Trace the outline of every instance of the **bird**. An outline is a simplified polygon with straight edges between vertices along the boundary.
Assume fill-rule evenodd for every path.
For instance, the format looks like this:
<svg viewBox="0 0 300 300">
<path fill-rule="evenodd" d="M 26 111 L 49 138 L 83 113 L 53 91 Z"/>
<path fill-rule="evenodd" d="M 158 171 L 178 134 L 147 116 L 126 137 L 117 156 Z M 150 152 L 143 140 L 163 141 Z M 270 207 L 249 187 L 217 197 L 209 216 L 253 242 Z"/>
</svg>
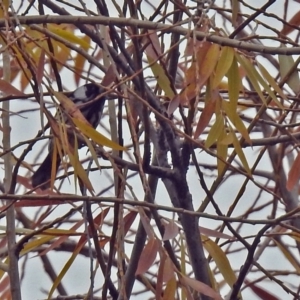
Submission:
<svg viewBox="0 0 300 300">
<path fill-rule="evenodd" d="M 102 116 L 106 98 L 105 94 L 95 101 L 92 101 L 102 94 L 105 90 L 101 87 L 94 83 L 88 83 L 79 87 L 68 95 L 68 97 L 77 107 L 78 105 L 82 114 L 85 118 L 91 125 L 95 130 L 98 125 Z M 39 186 L 42 190 L 47 190 L 50 186 L 50 182 L 52 169 L 53 151 L 53 140 L 49 140 L 48 153 L 46 157 L 42 163 L 33 175 L 31 179 L 32 187 L 35 188 Z M 56 173 L 58 170 L 59 166 L 61 162 L 61 156 L 57 153 L 56 162 Z M 69 119 L 66 115 L 63 118 L 67 125 Z M 86 145 L 82 142 L 78 144 L 78 148 L 84 147 L 82 146 Z M 72 140 L 73 133 L 69 135 L 69 140 Z"/>
</svg>

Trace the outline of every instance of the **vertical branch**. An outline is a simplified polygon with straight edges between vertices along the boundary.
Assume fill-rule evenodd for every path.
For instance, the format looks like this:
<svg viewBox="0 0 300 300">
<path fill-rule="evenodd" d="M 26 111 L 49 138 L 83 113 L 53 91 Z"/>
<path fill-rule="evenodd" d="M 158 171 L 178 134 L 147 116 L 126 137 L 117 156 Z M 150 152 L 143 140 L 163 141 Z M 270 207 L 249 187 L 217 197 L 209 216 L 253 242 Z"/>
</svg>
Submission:
<svg viewBox="0 0 300 300">
<path fill-rule="evenodd" d="M 12 299 L 17 300 L 21 300 L 20 281 L 19 277 L 18 262 L 18 256 L 15 250 L 16 241 L 15 222 L 15 208 L 13 203 L 9 207 L 6 213 L 6 217 L 7 223 L 6 231 L 8 247 L 9 267 L 9 271 L 11 294 Z M 3 157 L 4 161 L 4 186 L 6 193 L 9 189 L 12 176 L 12 163 L 11 165 L 12 157 L 11 153 L 9 150 L 11 147 L 11 135 L 10 118 L 9 114 L 10 110 L 10 101 L 4 101 L 2 105 L 3 112 L 2 113 L 3 137 L 3 149 L 4 153 L 7 152 Z M 10 58 L 9 51 L 6 49 L 3 53 L 3 77 L 5 81 L 10 82 L 11 78 L 10 62 Z M 1 8 L 5 13 L 3 14 L 7 15 L 7 11 L 2 3 Z M 2 48 L 6 46 L 4 41 L 5 40 L 1 39 Z"/>
</svg>

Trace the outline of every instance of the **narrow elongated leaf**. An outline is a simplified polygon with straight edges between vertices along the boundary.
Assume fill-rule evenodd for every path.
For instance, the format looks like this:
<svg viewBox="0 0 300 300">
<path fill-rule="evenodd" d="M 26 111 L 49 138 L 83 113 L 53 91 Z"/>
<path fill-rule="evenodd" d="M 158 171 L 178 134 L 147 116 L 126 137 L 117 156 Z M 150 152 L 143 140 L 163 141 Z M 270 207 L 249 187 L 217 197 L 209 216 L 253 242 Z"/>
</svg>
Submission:
<svg viewBox="0 0 300 300">
<path fill-rule="evenodd" d="M 204 247 L 212 257 L 221 273 L 229 286 L 232 287 L 236 281 L 236 277 L 234 272 L 232 268 L 226 255 L 218 245 L 207 237 L 206 236 L 202 236 L 203 243 Z"/>
<path fill-rule="evenodd" d="M 215 72 L 215 75 L 213 80 L 212 89 L 214 89 L 218 87 L 222 80 L 225 75 L 231 67 L 233 61 L 234 55 L 234 49 L 230 47 L 223 47 L 221 50 L 220 57 L 217 64 Z"/>
<path fill-rule="evenodd" d="M 212 289 L 212 288 L 205 284 L 199 281 L 192 278 L 190 278 L 184 275 L 181 275 L 180 277 L 180 281 L 182 281 L 196 291 L 201 293 L 212 298 L 213 299 L 218 300 L 222 300 L 222 298 L 219 293 L 218 293 Z"/>
<path fill-rule="evenodd" d="M 232 127 L 230 126 L 229 125 L 230 131 L 230 133 L 233 139 L 233 142 L 234 148 L 237 154 L 240 159 L 243 166 L 248 174 L 248 175 L 252 177 L 251 171 L 249 167 L 248 163 L 246 159 L 245 154 L 244 154 L 239 141 Z"/>
<path fill-rule="evenodd" d="M 245 140 L 251 145 L 252 143 L 248 131 L 240 117 L 236 111 L 237 110 L 233 110 L 229 103 L 225 101 L 223 101 L 223 107 L 228 117 L 237 130 L 241 133 Z"/>
<path fill-rule="evenodd" d="M 289 56 L 285 55 L 278 55 L 279 62 L 279 66 L 280 74 L 281 78 L 283 79 L 294 65 L 295 63 L 293 58 L 290 54 Z M 289 77 L 286 82 L 287 84 L 296 94 L 299 93 L 300 89 L 300 82 L 299 75 L 297 69 L 295 69 L 295 70 Z M 281 46 L 284 47 L 284 45 Z"/>
<path fill-rule="evenodd" d="M 300 267 L 298 262 L 290 252 L 290 249 L 289 249 L 284 246 L 279 242 L 275 239 L 273 239 L 274 242 L 283 254 L 284 256 L 290 263 L 299 274 L 300 272 Z"/>
<path fill-rule="evenodd" d="M 220 136 L 224 130 L 224 119 L 222 115 L 220 114 L 218 114 L 215 122 L 212 126 L 210 130 L 207 138 L 205 142 L 205 147 L 209 148 L 211 145 L 215 143 Z"/>
<path fill-rule="evenodd" d="M 287 99 L 287 97 L 283 92 L 282 90 L 278 85 L 274 79 L 263 65 L 259 63 L 257 63 L 261 73 L 268 82 L 272 87 L 279 95 L 282 99 Z"/>
<path fill-rule="evenodd" d="M 199 78 L 197 78 L 197 83 L 199 86 L 199 88 L 203 88 L 202 87 L 210 76 L 211 76 L 219 59 L 220 53 L 220 46 L 216 44 L 213 44 L 209 49 L 207 52 L 204 60 L 202 59 L 199 61 L 197 61 L 199 74 L 198 73 Z M 199 57 L 198 53 L 197 55 L 197 59 Z"/>
<path fill-rule="evenodd" d="M 176 299 L 175 296 L 177 286 L 176 281 L 176 279 L 174 275 L 167 283 L 163 294 L 163 300 L 171 300 Z"/>
<path fill-rule="evenodd" d="M 201 114 L 195 130 L 194 137 L 195 139 L 199 137 L 208 125 L 211 119 L 216 108 L 216 102 L 219 97 L 219 93 L 215 90 L 211 92 L 210 86 L 208 83 L 207 87 L 205 103 L 205 106 Z"/>
<path fill-rule="evenodd" d="M 225 162 L 227 158 L 228 149 L 228 145 L 227 145 L 223 143 L 222 142 L 226 136 L 227 135 L 226 130 L 223 130 L 220 135 L 217 141 L 217 158 L 218 156 L 217 162 L 218 174 L 222 174 L 223 170 L 226 166 L 226 164 Z"/>
<path fill-rule="evenodd" d="M 16 88 L 10 83 L 2 79 L 0 79 L 0 90 L 6 94 L 11 95 L 20 96 L 24 96 L 25 94 L 21 91 Z"/>
<path fill-rule="evenodd" d="M 159 86 L 164 92 L 166 96 L 170 99 L 172 99 L 175 95 L 175 93 L 172 87 L 172 84 L 169 77 L 168 78 L 167 71 L 157 62 L 158 61 L 154 62 L 151 57 L 147 56 L 149 64 L 154 76 L 156 79 Z"/>
<path fill-rule="evenodd" d="M 227 73 L 228 79 L 228 89 L 230 105 L 233 110 L 236 110 L 238 102 L 240 90 L 242 88 L 242 84 L 240 75 L 238 65 L 236 58 L 237 57 L 234 57 L 230 68 Z"/>
<path fill-rule="evenodd" d="M 296 159 L 295 159 L 291 168 L 288 174 L 288 177 L 286 185 L 287 189 L 290 191 L 293 189 L 297 182 L 299 182 L 300 174 L 300 153 L 298 153 Z"/>
<path fill-rule="evenodd" d="M 255 74 L 253 70 L 252 64 L 246 59 L 245 59 L 239 55 L 236 54 L 235 57 L 236 57 L 238 61 L 244 69 L 246 73 L 247 76 L 251 82 L 255 90 L 258 94 L 264 104 L 267 105 L 266 100 L 262 92 L 258 82 L 258 79 Z"/>
<path fill-rule="evenodd" d="M 84 123 L 80 120 L 72 118 L 72 120 L 76 126 L 80 129 L 81 132 L 96 143 L 100 145 L 108 147 L 115 150 L 125 151 L 128 149 L 127 148 L 120 145 L 107 138 L 103 135 L 97 131 L 89 124 Z"/>
<path fill-rule="evenodd" d="M 48 30 L 66 40 L 72 43 L 80 45 L 83 49 L 87 49 L 91 48 L 90 44 L 83 38 L 79 37 L 69 28 L 62 28 L 61 26 L 50 24 L 48 24 Z"/>
<path fill-rule="evenodd" d="M 138 275 L 143 274 L 152 266 L 155 259 L 157 255 L 158 250 L 160 245 L 159 241 L 155 238 L 151 238 L 148 242 L 144 248 L 140 257 L 137 269 L 135 274 Z"/>
</svg>

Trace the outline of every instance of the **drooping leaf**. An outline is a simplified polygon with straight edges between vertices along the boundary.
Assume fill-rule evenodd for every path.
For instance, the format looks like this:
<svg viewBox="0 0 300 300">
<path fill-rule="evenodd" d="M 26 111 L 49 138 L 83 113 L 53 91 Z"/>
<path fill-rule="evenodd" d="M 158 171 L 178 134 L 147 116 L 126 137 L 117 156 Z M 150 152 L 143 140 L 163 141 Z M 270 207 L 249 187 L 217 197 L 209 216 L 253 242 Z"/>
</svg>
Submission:
<svg viewBox="0 0 300 300">
<path fill-rule="evenodd" d="M 223 171 L 226 166 L 226 162 L 228 151 L 228 145 L 223 143 L 223 141 L 227 134 L 226 130 L 223 130 L 218 138 L 217 143 L 217 164 L 218 174 L 222 174 Z"/>
<path fill-rule="evenodd" d="M 202 237 L 204 247 L 212 257 L 221 273 L 229 286 L 232 287 L 236 281 L 236 277 L 234 272 L 225 253 L 224 252 L 217 244 L 207 237 L 203 236 Z"/>
<path fill-rule="evenodd" d="M 300 271 L 300 267 L 298 262 L 290 252 L 290 249 L 286 247 L 279 242 L 275 239 L 273 239 L 273 241 L 277 246 L 283 254 L 284 256 L 290 263 L 294 268 L 297 273 L 299 273 Z"/>
<path fill-rule="evenodd" d="M 219 60 L 218 61 L 215 72 L 214 79 L 213 77 L 212 89 L 214 89 L 218 87 L 222 80 L 225 75 L 231 67 L 234 57 L 234 49 L 230 47 L 222 47 Z"/>
<path fill-rule="evenodd" d="M 159 241 L 155 238 L 150 238 L 148 242 L 144 248 L 140 257 L 137 269 L 135 275 L 138 275 L 143 274 L 152 266 L 154 261 L 155 261 L 160 244 Z"/>
<path fill-rule="evenodd" d="M 277 92 L 282 99 L 287 99 L 287 97 L 283 92 L 282 90 L 278 85 L 274 79 L 263 65 L 259 63 L 257 63 L 261 73 L 268 82 L 271 85 L 275 92 Z"/>
<path fill-rule="evenodd" d="M 176 279 L 174 275 L 167 283 L 164 291 L 162 300 L 171 300 L 175 299 L 176 287 L 177 289 Z"/>
<path fill-rule="evenodd" d="M 222 133 L 225 129 L 224 124 L 224 119 L 222 115 L 217 113 L 216 120 L 212 126 L 207 137 L 205 141 L 205 147 L 209 148 L 212 145 L 216 142 Z"/>
<path fill-rule="evenodd" d="M 251 82 L 255 90 L 261 99 L 263 103 L 267 106 L 267 103 L 265 97 L 262 92 L 259 84 L 258 79 L 254 71 L 253 65 L 245 58 L 241 56 L 236 54 L 235 57 L 236 57 L 238 61 L 244 69 L 246 73 L 247 76 Z"/>
<path fill-rule="evenodd" d="M 208 84 L 206 94 L 205 106 L 201 114 L 195 130 L 194 137 L 196 139 L 199 137 L 208 125 L 215 111 L 216 107 L 216 102 L 219 96 L 218 92 L 215 90 L 212 92 L 210 92 L 210 88 Z"/>
<path fill-rule="evenodd" d="M 230 68 L 227 73 L 228 77 L 228 86 L 229 100 L 231 109 L 236 110 L 238 102 L 240 90 L 242 88 L 242 84 L 239 70 L 237 61 L 235 57 L 234 57 Z"/>
<path fill-rule="evenodd" d="M 286 186 L 289 191 L 291 191 L 297 183 L 298 181 L 299 183 L 300 175 L 300 153 L 298 153 L 288 174 L 288 177 L 287 181 Z"/>
<path fill-rule="evenodd" d="M 212 75 L 216 65 L 219 59 L 220 53 L 220 46 L 216 44 L 213 44 L 209 49 L 206 54 L 204 59 L 201 57 L 198 61 L 199 53 L 197 53 L 197 60 L 199 75 L 198 73 L 197 84 L 201 88 L 210 76 Z"/>
<path fill-rule="evenodd" d="M 237 110 L 233 110 L 230 104 L 230 102 L 223 101 L 223 103 L 222 104 L 227 116 L 235 127 L 241 134 L 248 144 L 252 144 L 248 131 L 240 117 L 236 111 Z"/>
<path fill-rule="evenodd" d="M 81 120 L 72 118 L 72 120 L 74 123 L 80 130 L 83 134 L 92 140 L 96 143 L 100 145 L 105 146 L 112 149 L 122 151 L 127 151 L 128 149 L 127 148 L 120 145 L 107 138 L 96 130 L 89 124 L 87 124 Z"/>
<path fill-rule="evenodd" d="M 74 64 L 75 70 L 74 74 L 75 78 L 75 82 L 78 86 L 84 67 L 85 62 L 86 64 L 86 58 L 85 58 L 79 53 L 77 53 L 74 59 Z M 90 45 L 91 39 L 89 36 L 85 35 L 82 39 L 88 44 L 86 45 Z M 85 47 L 87 48 L 82 48 L 86 51 L 88 51 L 88 46 Z"/>
<path fill-rule="evenodd" d="M 156 61 L 153 61 L 148 55 L 148 61 L 153 74 L 156 79 L 159 86 L 164 92 L 166 96 L 170 99 L 172 99 L 175 95 L 175 93 L 173 89 L 171 81 L 168 75 L 166 70 L 161 64 Z"/>
<path fill-rule="evenodd" d="M 240 159 L 243 166 L 250 177 L 252 177 L 251 171 L 248 164 L 247 160 L 244 153 L 242 149 L 239 141 L 235 133 L 233 128 L 229 125 L 230 132 L 228 133 L 232 136 L 233 144 L 234 148 L 239 158 Z"/>
</svg>

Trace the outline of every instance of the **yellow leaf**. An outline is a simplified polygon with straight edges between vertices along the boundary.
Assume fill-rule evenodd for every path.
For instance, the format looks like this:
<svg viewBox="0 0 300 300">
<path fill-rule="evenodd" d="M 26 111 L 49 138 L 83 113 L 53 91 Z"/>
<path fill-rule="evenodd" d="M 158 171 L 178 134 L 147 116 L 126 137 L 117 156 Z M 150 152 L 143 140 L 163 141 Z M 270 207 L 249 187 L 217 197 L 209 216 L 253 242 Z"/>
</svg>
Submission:
<svg viewBox="0 0 300 300">
<path fill-rule="evenodd" d="M 156 61 L 155 63 L 153 60 L 150 56 L 147 56 L 150 67 L 156 79 L 158 84 L 163 91 L 164 91 L 166 96 L 170 99 L 172 99 L 175 95 L 175 93 L 172 87 L 171 81 L 166 73 L 166 70 Z"/>
<path fill-rule="evenodd" d="M 217 64 L 217 65 L 214 78 L 213 79 L 212 89 L 214 89 L 218 87 L 221 82 L 223 78 L 230 68 L 233 61 L 234 55 L 234 49 L 230 47 L 223 47 L 221 50 L 221 52 L 219 60 Z"/>
<path fill-rule="evenodd" d="M 49 243 L 49 241 L 50 241 L 56 238 L 56 236 L 54 235 L 52 236 L 48 235 L 50 236 L 46 236 L 39 238 L 31 240 L 27 243 L 24 246 L 20 253 L 20 256 L 22 256 L 43 245 Z"/>
<path fill-rule="evenodd" d="M 87 189 L 92 193 L 93 192 L 93 188 L 91 183 L 78 157 L 78 152 L 76 151 L 74 151 L 74 156 L 73 154 L 69 152 L 68 155 L 70 162 L 74 169 L 74 175 L 76 179 L 77 175 L 82 181 Z"/>
<path fill-rule="evenodd" d="M 217 159 L 217 162 L 218 174 L 222 174 L 223 170 L 226 165 L 224 161 L 226 161 L 227 157 L 228 147 L 229 146 L 223 143 L 222 142 L 226 136 L 227 135 L 225 130 L 224 129 L 218 139 L 217 144 L 217 157 L 223 159 L 223 162 L 221 159 Z"/>
<path fill-rule="evenodd" d="M 287 97 L 283 92 L 281 88 L 279 87 L 274 79 L 264 67 L 259 63 L 257 63 L 261 73 L 273 88 L 279 95 L 281 97 L 284 99 L 287 99 Z"/>
<path fill-rule="evenodd" d="M 269 95 L 277 105 L 279 108 L 284 109 L 282 105 L 278 100 L 276 96 L 269 86 L 251 63 L 244 57 L 240 57 L 239 61 L 246 71 L 248 77 L 252 83 L 255 89 L 260 96 L 262 100 L 266 105 L 265 100 L 258 83 L 260 83 Z"/>
<path fill-rule="evenodd" d="M 167 283 L 164 291 L 162 300 L 166 300 L 175 299 L 175 294 L 177 286 L 176 281 L 176 279 L 174 275 Z"/>
<path fill-rule="evenodd" d="M 91 126 L 90 125 L 85 123 L 80 120 L 73 118 L 72 119 L 72 120 L 76 126 L 80 129 L 81 132 L 96 143 L 100 145 L 108 147 L 112 149 L 117 150 L 125 151 L 128 149 L 125 147 L 121 146 L 107 138 L 98 132 Z"/>
<path fill-rule="evenodd" d="M 229 124 L 230 133 L 228 134 L 231 134 L 233 139 L 233 145 L 236 152 L 241 161 L 242 164 L 249 176 L 252 177 L 251 171 L 249 167 L 248 163 L 242 149 L 239 141 L 232 127 Z"/>
<path fill-rule="evenodd" d="M 233 286 L 236 281 L 236 277 L 234 271 L 233 271 L 225 253 L 223 251 L 218 245 L 207 237 L 205 236 L 201 236 L 203 243 L 204 247 L 212 257 L 225 280 L 230 287 L 234 287 Z"/>
<path fill-rule="evenodd" d="M 209 148 L 212 144 L 216 142 L 216 141 L 220 136 L 224 130 L 224 119 L 222 115 L 223 114 L 218 114 L 215 122 L 212 126 L 205 142 L 205 147 Z"/>
<path fill-rule="evenodd" d="M 247 76 L 251 82 L 254 88 L 258 94 L 264 104 L 267 106 L 266 100 L 263 94 L 259 85 L 258 80 L 254 71 L 253 65 L 245 58 L 237 54 L 235 56 L 245 71 Z"/>
<path fill-rule="evenodd" d="M 83 71 L 85 62 L 86 62 L 86 58 L 84 57 L 79 53 L 77 53 L 74 59 L 74 65 L 76 72 L 74 72 L 75 80 L 75 81 L 78 85 Z M 83 39 L 85 41 L 89 44 L 90 44 L 90 40 L 91 40 L 89 36 L 84 36 Z M 83 50 L 86 50 L 87 52 L 88 48 L 87 48 Z"/>
<path fill-rule="evenodd" d="M 238 101 L 239 97 L 239 93 L 242 86 L 242 84 L 239 72 L 238 64 L 236 58 L 234 57 L 230 68 L 227 74 L 228 76 L 228 88 L 229 98 L 231 105 L 232 109 L 236 110 L 237 108 Z"/>
<path fill-rule="evenodd" d="M 80 45 L 83 49 L 87 49 L 92 48 L 89 43 L 82 38 L 78 37 L 75 33 L 70 30 L 72 29 L 66 28 L 61 28 L 57 26 L 48 24 L 48 30 L 66 40 L 72 43 Z"/>
<path fill-rule="evenodd" d="M 0 10 L 0 18 L 3 18 L 8 15 L 8 11 L 10 0 L 3 0 L 1 1 Z"/>
<path fill-rule="evenodd" d="M 228 117 L 237 130 L 239 131 L 246 141 L 247 143 L 251 145 L 252 143 L 248 132 L 247 129 L 241 119 L 239 115 L 237 114 L 236 109 L 233 108 L 230 102 L 223 101 L 223 107 Z"/>
<path fill-rule="evenodd" d="M 63 268 L 56 278 L 49 292 L 48 296 L 48 300 L 50 300 L 59 283 L 61 283 L 62 278 L 63 278 L 69 269 L 80 251 L 85 244 L 85 242 L 83 243 L 78 243 L 77 246 L 74 251 L 73 251 L 71 256 L 64 266 Z"/>
</svg>

